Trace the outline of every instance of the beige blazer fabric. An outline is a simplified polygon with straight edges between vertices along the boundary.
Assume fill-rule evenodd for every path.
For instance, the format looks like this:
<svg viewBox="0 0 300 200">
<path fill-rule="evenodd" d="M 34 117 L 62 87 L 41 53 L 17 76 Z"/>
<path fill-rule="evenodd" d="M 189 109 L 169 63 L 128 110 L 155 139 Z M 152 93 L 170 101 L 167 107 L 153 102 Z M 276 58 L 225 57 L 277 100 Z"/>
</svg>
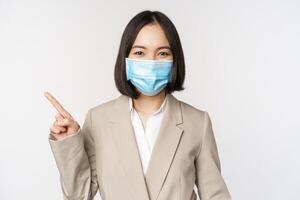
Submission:
<svg viewBox="0 0 300 200">
<path fill-rule="evenodd" d="M 87 112 L 81 130 L 78 134 L 60 141 L 49 140 L 50 145 L 59 171 L 63 198 L 70 200 L 92 200 L 98 190 L 103 200 L 197 200 L 194 188 L 195 183 L 197 187 L 200 200 L 231 200 L 230 194 L 221 173 L 221 169 L 216 142 L 213 131 L 211 120 L 207 111 L 198 109 L 178 99 L 171 94 L 167 94 L 166 108 L 159 131 L 157 139 L 153 149 L 146 174 L 144 175 L 130 117 L 128 106 L 128 96 L 122 94 L 116 98 L 91 108 Z"/>
</svg>

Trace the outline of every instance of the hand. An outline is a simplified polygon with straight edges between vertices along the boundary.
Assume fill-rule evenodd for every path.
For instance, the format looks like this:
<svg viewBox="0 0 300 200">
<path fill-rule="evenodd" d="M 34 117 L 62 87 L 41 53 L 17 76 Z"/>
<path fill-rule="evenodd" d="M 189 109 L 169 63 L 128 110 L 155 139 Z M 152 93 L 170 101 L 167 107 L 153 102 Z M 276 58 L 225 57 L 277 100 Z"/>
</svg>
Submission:
<svg viewBox="0 0 300 200">
<path fill-rule="evenodd" d="M 45 92 L 44 95 L 50 102 L 58 112 L 55 117 L 56 119 L 53 124 L 50 128 L 50 134 L 57 140 L 65 138 L 67 136 L 77 133 L 80 128 L 79 124 L 76 122 L 69 112 L 66 111 L 62 106 L 49 92 Z"/>
</svg>

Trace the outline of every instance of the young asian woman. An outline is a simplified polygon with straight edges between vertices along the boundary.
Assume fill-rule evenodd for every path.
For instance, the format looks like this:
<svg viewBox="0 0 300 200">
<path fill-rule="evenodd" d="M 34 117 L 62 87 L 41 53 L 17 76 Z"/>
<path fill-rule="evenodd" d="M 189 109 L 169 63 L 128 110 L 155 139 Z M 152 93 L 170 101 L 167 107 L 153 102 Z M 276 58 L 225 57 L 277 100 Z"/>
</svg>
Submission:
<svg viewBox="0 0 300 200">
<path fill-rule="evenodd" d="M 60 175 L 60 182 L 64 199 L 75 200 L 92 200 L 98 190 L 103 200 L 197 200 L 193 185 L 196 185 L 198 194 L 201 200 L 232 200 L 229 191 L 221 174 L 221 168 L 216 141 L 213 132 L 211 119 L 207 111 L 196 108 L 187 103 L 176 98 L 172 92 L 184 90 L 185 67 L 183 51 L 177 30 L 169 18 L 163 12 L 146 10 L 139 13 L 130 20 L 123 33 L 115 65 L 114 76 L 116 87 L 121 94 L 116 98 L 88 109 L 82 128 L 75 120 L 50 93 L 46 92 L 45 95 L 57 110 L 56 120 L 50 128 L 49 141 Z"/>
</svg>

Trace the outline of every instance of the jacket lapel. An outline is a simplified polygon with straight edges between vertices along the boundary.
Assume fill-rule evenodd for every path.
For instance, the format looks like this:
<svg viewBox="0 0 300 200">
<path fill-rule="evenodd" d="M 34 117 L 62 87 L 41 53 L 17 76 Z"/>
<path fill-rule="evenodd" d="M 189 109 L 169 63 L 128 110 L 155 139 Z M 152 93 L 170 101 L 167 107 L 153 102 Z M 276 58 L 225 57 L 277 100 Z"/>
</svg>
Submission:
<svg viewBox="0 0 300 200">
<path fill-rule="evenodd" d="M 166 107 L 157 139 L 153 148 L 148 168 L 147 169 L 145 177 L 149 192 L 150 198 L 152 200 L 156 200 L 161 190 L 174 156 L 182 134 L 184 129 L 179 125 L 183 123 L 181 110 L 180 103 L 173 95 L 167 93 L 167 98 Z"/>
<path fill-rule="evenodd" d="M 120 161 L 125 173 L 127 180 L 129 181 L 128 188 L 131 192 L 134 199 L 139 200 L 141 199 L 146 200 L 156 200 L 161 190 L 174 156 L 182 134 L 184 130 L 179 125 L 183 123 L 180 103 L 172 94 L 167 93 L 166 96 L 167 99 L 165 112 L 162 120 L 157 138 L 153 149 L 145 177 L 144 175 L 141 161 L 130 116 L 130 112 L 128 108 L 128 96 L 124 95 L 120 95 L 115 101 L 110 122 L 112 134 L 119 155 Z"/>
</svg>

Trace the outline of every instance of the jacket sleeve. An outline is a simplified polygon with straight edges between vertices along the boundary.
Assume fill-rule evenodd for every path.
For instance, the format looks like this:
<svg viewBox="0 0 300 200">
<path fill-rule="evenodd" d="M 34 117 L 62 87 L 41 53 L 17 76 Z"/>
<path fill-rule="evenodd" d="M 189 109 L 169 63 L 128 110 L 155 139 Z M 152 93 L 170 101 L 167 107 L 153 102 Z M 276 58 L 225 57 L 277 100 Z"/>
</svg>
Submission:
<svg viewBox="0 0 300 200">
<path fill-rule="evenodd" d="M 95 195 L 98 190 L 98 186 L 96 169 L 95 154 L 94 141 L 91 133 L 92 129 L 91 113 L 91 109 L 89 109 L 85 117 L 84 123 L 81 129 L 75 134 L 69 137 L 65 138 L 61 140 L 53 140 L 48 138 L 51 148 L 53 154 L 59 171 L 60 177 L 60 182 L 64 200 L 93 200 Z"/>
<path fill-rule="evenodd" d="M 227 187 L 221 174 L 221 168 L 220 163 L 217 146 L 213 132 L 211 120 L 208 113 L 205 111 L 204 127 L 204 131 L 200 149 L 197 156 L 195 161 L 196 171 L 196 185 L 198 189 L 198 193 L 201 200 L 231 200 L 231 197 Z"/>
</svg>

